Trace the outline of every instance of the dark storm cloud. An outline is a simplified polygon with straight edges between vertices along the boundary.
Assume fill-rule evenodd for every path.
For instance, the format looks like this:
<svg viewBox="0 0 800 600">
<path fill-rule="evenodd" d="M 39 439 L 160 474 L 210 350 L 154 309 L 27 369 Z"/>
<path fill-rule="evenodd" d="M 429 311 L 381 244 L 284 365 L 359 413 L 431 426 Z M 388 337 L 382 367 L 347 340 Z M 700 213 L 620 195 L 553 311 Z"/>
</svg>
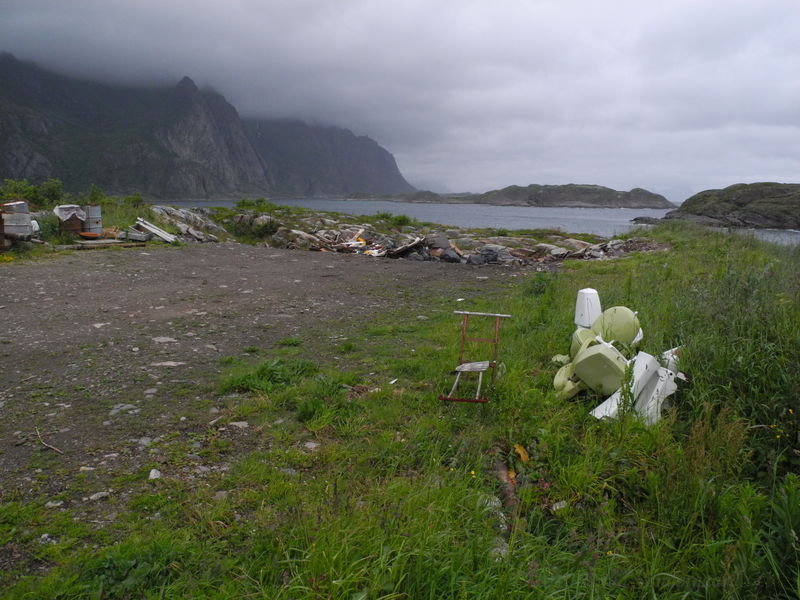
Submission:
<svg viewBox="0 0 800 600">
<path fill-rule="evenodd" d="M 404 173 L 414 184 L 478 191 L 510 184 L 584 182 L 621 188 L 646 187 L 680 200 L 695 191 L 741 181 L 798 179 L 800 156 L 796 143 L 800 119 L 800 46 L 796 42 L 800 13 L 796 0 L 672 0 L 660 4 L 615 0 L 601 3 L 588 0 L 287 0 L 173 1 L 136 0 L 0 0 L 0 46 L 16 55 L 71 74 L 133 83 L 177 81 L 184 74 L 223 93 L 245 115 L 294 117 L 340 125 L 375 138 L 395 154 Z"/>
</svg>

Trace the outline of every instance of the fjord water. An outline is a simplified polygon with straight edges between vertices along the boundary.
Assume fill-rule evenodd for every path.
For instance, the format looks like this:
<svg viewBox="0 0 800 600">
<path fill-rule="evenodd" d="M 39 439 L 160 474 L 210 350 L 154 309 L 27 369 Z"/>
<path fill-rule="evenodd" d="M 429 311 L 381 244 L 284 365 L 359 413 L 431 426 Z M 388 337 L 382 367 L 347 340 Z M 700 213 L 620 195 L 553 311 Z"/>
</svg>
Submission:
<svg viewBox="0 0 800 600">
<path fill-rule="evenodd" d="M 589 233 L 605 236 L 611 236 L 629 231 L 638 226 L 630 221 L 636 216 L 662 218 L 669 209 L 591 208 L 501 206 L 482 204 L 418 203 L 377 200 L 353 200 L 322 198 L 271 198 L 273 203 L 357 215 L 371 215 L 381 212 L 406 215 L 416 220 L 462 227 L 491 228 L 512 230 L 545 228 L 558 229 L 568 233 Z M 784 245 L 800 245 L 800 232 L 792 230 L 733 230 L 739 233 L 755 236 L 760 239 Z M 165 203 L 185 207 L 234 206 L 236 200 L 172 200 Z"/>
<path fill-rule="evenodd" d="M 661 209 L 638 209 L 584 208 L 499 206 L 483 204 L 415 203 L 372 200 L 316 199 L 276 199 L 270 199 L 273 203 L 357 215 L 371 215 L 381 212 L 406 215 L 417 220 L 455 226 L 506 229 L 522 229 L 551 228 L 573 233 L 592 233 L 604 236 L 609 236 L 627 231 L 635 226 L 629 221 L 636 216 L 661 217 L 668 211 Z M 173 201 L 169 203 L 186 207 L 193 206 L 233 206 L 236 201 Z"/>
</svg>

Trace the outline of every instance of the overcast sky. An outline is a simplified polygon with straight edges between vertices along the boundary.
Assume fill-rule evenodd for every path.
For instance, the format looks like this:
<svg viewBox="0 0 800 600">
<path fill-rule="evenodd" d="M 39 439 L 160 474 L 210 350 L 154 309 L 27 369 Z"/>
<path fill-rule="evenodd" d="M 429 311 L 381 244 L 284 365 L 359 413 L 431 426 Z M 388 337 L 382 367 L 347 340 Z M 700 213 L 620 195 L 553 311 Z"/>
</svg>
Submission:
<svg viewBox="0 0 800 600">
<path fill-rule="evenodd" d="M 115 81 L 176 83 L 183 74 L 224 94 L 244 116 L 292 117 L 345 127 L 373 138 L 394 154 L 403 173 L 414 186 L 440 191 L 484 191 L 512 184 L 596 183 L 619 189 L 643 187 L 680 201 L 700 190 L 753 181 L 800 181 L 800 2 L 796 0 L 483 0 L 0 0 L 0 49 L 68 74 Z"/>
</svg>

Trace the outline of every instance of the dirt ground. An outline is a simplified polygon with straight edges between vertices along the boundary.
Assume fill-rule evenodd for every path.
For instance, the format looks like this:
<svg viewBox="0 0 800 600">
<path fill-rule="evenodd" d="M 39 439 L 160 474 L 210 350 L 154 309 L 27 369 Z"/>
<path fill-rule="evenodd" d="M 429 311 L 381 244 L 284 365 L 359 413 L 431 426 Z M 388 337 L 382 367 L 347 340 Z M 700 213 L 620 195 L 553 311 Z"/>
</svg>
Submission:
<svg viewBox="0 0 800 600">
<path fill-rule="evenodd" d="M 119 250 L 82 251 L 38 261 L 22 261 L 0 265 L 0 499 L 59 498 L 68 505 L 107 488 L 112 480 L 148 461 L 150 443 L 172 433 L 206 429 L 222 401 L 216 387 L 222 369 L 220 359 L 250 348 L 271 348 L 288 337 L 308 335 L 336 335 L 338 330 L 352 332 L 382 312 L 404 306 L 424 314 L 427 298 L 457 292 L 469 296 L 520 273 L 500 266 L 474 266 L 378 259 L 363 256 L 294 251 L 227 243 L 176 248 L 151 247 Z"/>
</svg>

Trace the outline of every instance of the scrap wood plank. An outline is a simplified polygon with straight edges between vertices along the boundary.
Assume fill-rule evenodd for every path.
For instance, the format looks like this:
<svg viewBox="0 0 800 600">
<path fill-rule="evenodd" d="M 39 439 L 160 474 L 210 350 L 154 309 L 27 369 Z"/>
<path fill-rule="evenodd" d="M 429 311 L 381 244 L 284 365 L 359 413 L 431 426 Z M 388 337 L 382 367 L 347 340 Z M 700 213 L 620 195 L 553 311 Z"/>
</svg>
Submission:
<svg viewBox="0 0 800 600">
<path fill-rule="evenodd" d="M 86 250 L 108 248 L 120 248 L 143 247 L 147 245 L 143 242 L 122 242 L 114 244 L 94 242 L 87 242 L 85 243 L 80 243 L 54 246 L 56 250 Z"/>
<path fill-rule="evenodd" d="M 168 243 L 175 243 L 178 238 L 174 235 L 167 232 L 138 216 L 136 223 L 136 226 L 145 230 Z"/>
</svg>

